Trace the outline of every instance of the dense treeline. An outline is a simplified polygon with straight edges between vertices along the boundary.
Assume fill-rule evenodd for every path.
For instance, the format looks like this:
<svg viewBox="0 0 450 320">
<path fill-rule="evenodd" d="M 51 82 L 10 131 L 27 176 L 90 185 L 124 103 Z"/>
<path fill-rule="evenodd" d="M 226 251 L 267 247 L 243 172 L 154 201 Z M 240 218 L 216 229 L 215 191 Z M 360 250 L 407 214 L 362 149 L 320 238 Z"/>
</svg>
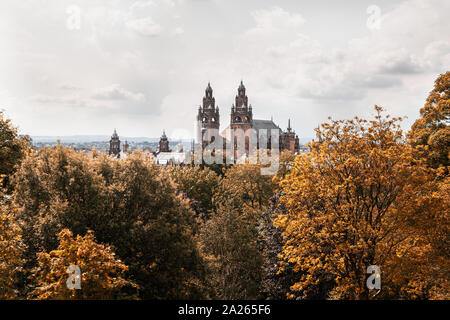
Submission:
<svg viewBox="0 0 450 320">
<path fill-rule="evenodd" d="M 0 298 L 9 299 L 344 299 L 450 299 L 450 241 L 448 156 L 449 152 L 450 72 L 439 76 L 418 120 L 406 135 L 399 126 L 401 118 L 390 118 L 378 106 L 373 120 L 355 119 L 343 121 L 330 120 L 317 130 L 318 139 L 310 145 L 311 152 L 296 157 L 287 152 L 280 154 L 280 169 L 275 176 L 260 175 L 260 164 L 246 164 L 223 167 L 213 166 L 159 167 L 137 151 L 120 161 L 94 151 L 92 156 L 60 146 L 32 151 L 27 137 L 21 137 L 8 119 L 0 113 L 0 171 L 2 183 L 0 199 Z M 366 268 L 376 264 L 381 270 L 382 290 L 368 290 Z M 79 266 L 81 289 L 68 289 L 68 266 Z"/>
</svg>

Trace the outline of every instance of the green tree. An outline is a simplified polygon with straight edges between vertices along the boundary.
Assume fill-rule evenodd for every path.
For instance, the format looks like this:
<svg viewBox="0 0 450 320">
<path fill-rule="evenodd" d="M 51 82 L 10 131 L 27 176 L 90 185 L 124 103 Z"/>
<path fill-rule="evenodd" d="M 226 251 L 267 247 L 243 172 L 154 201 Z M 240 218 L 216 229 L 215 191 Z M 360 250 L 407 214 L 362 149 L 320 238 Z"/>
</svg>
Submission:
<svg viewBox="0 0 450 320">
<path fill-rule="evenodd" d="M 212 211 L 214 207 L 212 201 L 213 195 L 219 181 L 219 178 L 215 172 L 205 167 L 203 169 L 199 166 L 188 166 L 184 167 L 171 167 L 167 168 L 171 176 L 177 184 L 177 189 L 180 191 L 191 200 L 191 205 L 195 211 L 203 216 L 208 219 L 210 211 Z"/>
<path fill-rule="evenodd" d="M 177 194 L 176 185 L 166 171 L 155 165 L 139 151 L 122 160 L 112 159 L 104 155 L 96 155 L 93 159 L 80 152 L 58 146 L 54 148 L 43 148 L 38 153 L 27 157 L 14 177 L 15 201 L 20 209 L 20 217 L 24 227 L 24 240 L 27 245 L 26 257 L 28 270 L 37 264 L 36 256 L 37 252 L 49 252 L 56 249 L 58 245 L 57 234 L 66 227 L 76 235 L 84 236 L 88 230 L 93 230 L 99 242 L 113 245 L 116 253 L 129 268 L 125 275 L 140 286 L 140 297 L 145 299 L 158 298 L 176 299 L 187 298 L 201 298 L 203 293 L 202 280 L 203 275 L 202 263 L 195 238 L 198 226 L 195 214 L 191 209 L 188 201 Z"/>
<path fill-rule="evenodd" d="M 268 175 L 261 175 L 261 166 L 258 164 L 247 164 L 238 164 L 233 166 L 225 172 L 225 176 L 219 183 L 215 193 L 213 201 L 216 206 L 223 204 L 238 208 L 244 206 L 249 210 L 261 212 L 266 209 L 272 196 L 273 196 L 276 185 L 272 180 L 273 177 Z"/>
<path fill-rule="evenodd" d="M 208 278 L 210 286 L 214 289 L 214 293 L 213 297 L 219 299 L 258 299 L 261 276 L 262 257 L 258 242 L 257 217 L 253 214 L 246 214 L 240 209 L 229 206 L 220 206 L 216 214 L 204 224 L 200 238 L 202 251 L 208 263 Z"/>
</svg>

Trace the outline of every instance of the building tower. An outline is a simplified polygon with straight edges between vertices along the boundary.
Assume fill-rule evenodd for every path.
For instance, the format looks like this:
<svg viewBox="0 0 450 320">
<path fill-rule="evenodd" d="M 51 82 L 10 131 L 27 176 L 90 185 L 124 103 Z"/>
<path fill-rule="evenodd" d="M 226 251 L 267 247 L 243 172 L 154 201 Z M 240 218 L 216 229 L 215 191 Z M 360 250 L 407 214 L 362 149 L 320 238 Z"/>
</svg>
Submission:
<svg viewBox="0 0 450 320">
<path fill-rule="evenodd" d="M 252 128 L 253 122 L 252 106 L 248 104 L 248 98 L 246 94 L 246 89 L 242 81 L 241 82 L 238 88 L 238 93 L 235 98 L 235 104 L 232 105 L 230 125 L 231 129 L 235 129 L 240 128 L 245 132 L 247 129 Z"/>
<path fill-rule="evenodd" d="M 253 121 L 252 106 L 248 104 L 248 98 L 246 94 L 246 89 L 244 85 L 242 79 L 238 88 L 238 93 L 235 98 L 235 102 L 232 106 L 231 112 L 230 127 L 232 134 L 232 140 L 234 144 L 234 158 L 236 159 L 243 155 L 238 153 L 237 147 L 237 140 L 243 138 L 237 136 L 245 132 L 253 127 Z M 250 141 L 250 137 L 245 135 L 245 153 L 248 155 L 250 151 L 249 149 Z M 236 132 L 237 129 L 242 129 L 242 132 Z"/>
<path fill-rule="evenodd" d="M 160 139 L 159 144 L 159 153 L 162 152 L 171 152 L 171 150 L 169 148 L 169 142 L 167 137 L 165 133 L 165 130 L 163 130 L 163 133 Z"/>
<path fill-rule="evenodd" d="M 115 157 L 120 157 L 120 140 L 118 135 L 116 131 L 116 129 L 115 128 L 113 134 L 111 137 L 110 142 L 109 155 L 113 155 Z"/>
<path fill-rule="evenodd" d="M 288 122 L 288 126 L 286 131 L 282 133 L 281 138 L 281 149 L 284 150 L 288 150 L 295 154 L 295 153 L 299 153 L 299 139 L 294 130 L 292 130 L 290 120 L 289 118 Z"/>
<path fill-rule="evenodd" d="M 123 146 L 123 151 L 124 153 L 128 153 L 129 151 L 129 145 L 127 141 L 125 141 L 125 144 Z"/>
<path fill-rule="evenodd" d="M 220 121 L 219 108 L 215 104 L 215 99 L 213 96 L 213 90 L 209 83 L 209 81 L 205 91 L 205 96 L 203 97 L 203 101 L 202 106 L 199 106 L 197 120 L 201 128 L 202 139 L 202 143 L 203 147 L 215 140 L 215 135 L 218 135 L 218 131 L 220 126 Z"/>
</svg>

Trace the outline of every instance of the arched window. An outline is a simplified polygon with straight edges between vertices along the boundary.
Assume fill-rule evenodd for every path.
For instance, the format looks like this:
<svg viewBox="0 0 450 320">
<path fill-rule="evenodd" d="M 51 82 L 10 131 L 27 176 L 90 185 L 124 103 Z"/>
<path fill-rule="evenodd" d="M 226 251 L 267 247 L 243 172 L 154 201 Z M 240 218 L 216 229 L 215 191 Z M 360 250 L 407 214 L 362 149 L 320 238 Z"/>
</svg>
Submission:
<svg viewBox="0 0 450 320">
<path fill-rule="evenodd" d="M 237 116 L 236 118 L 235 116 L 235 122 L 241 122 L 241 118 Z"/>
</svg>

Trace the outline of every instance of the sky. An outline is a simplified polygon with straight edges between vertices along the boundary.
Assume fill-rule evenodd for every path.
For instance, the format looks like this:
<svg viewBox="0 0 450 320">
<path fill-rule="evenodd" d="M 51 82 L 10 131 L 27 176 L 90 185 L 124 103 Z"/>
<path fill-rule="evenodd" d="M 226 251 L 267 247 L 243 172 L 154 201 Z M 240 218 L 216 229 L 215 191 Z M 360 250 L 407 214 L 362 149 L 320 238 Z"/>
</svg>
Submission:
<svg viewBox="0 0 450 320">
<path fill-rule="evenodd" d="M 209 80 L 221 114 L 221 129 L 229 124 L 231 107 L 240 81 L 244 81 L 255 119 L 272 119 L 284 129 L 290 117 L 292 126 L 300 137 L 314 137 L 314 128 L 330 116 L 335 119 L 348 119 L 356 116 L 373 117 L 375 104 L 382 106 L 393 116 L 408 116 L 403 127 L 408 128 L 418 116 L 436 77 L 450 69 L 450 0 L 355 0 L 351 1 L 253 0 L 20 0 L 1 0 L 0 5 L 0 106 L 19 128 L 20 132 L 32 135 L 110 135 L 116 127 L 119 135 L 157 137 L 165 130 L 168 136 L 176 139 L 193 137 L 197 111 Z"/>
</svg>

